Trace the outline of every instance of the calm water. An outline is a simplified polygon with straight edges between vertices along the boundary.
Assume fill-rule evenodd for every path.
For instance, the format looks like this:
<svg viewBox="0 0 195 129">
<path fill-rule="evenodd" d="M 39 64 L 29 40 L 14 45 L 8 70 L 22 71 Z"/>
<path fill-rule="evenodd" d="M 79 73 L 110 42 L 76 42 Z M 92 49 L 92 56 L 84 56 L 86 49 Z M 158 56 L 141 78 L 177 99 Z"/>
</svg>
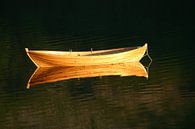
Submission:
<svg viewBox="0 0 195 129">
<path fill-rule="evenodd" d="M 184 6 L 181 3 L 173 7 L 174 3 L 170 3 L 165 10 L 162 4 L 157 6 L 152 3 L 146 3 L 118 2 L 114 0 L 111 2 L 100 2 L 96 1 L 78 2 L 37 2 L 1 2 L 0 7 L 0 112 L 0 128 L 3 129 L 66 129 L 161 129 L 190 129 L 195 128 L 194 124 L 195 114 L 195 89 L 193 72 L 195 69 L 195 56 L 192 52 L 192 40 L 189 38 L 192 34 L 192 22 L 188 16 L 188 11 L 178 11 Z M 112 76 L 65 80 L 54 83 L 42 84 L 27 90 L 26 85 L 29 78 L 35 69 L 34 65 L 26 55 L 24 50 L 25 46 L 31 49 L 68 50 L 70 49 L 77 50 L 103 49 L 143 45 L 145 41 L 149 43 L 149 52 L 153 60 L 149 70 L 149 78 L 139 77 L 126 77 Z"/>
</svg>

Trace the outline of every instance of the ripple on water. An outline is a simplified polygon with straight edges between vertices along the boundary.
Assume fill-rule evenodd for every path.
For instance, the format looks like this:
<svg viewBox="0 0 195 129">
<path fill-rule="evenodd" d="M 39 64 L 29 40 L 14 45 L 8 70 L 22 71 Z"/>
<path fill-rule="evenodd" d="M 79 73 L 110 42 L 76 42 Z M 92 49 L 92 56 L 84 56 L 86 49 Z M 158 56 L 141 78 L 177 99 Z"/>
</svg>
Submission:
<svg viewBox="0 0 195 129">
<path fill-rule="evenodd" d="M 29 126 L 36 128 L 37 126 L 43 128 L 49 127 L 54 128 L 62 127 L 71 128 L 86 128 L 93 124 L 100 128 L 130 127 L 141 127 L 139 128 L 149 127 L 146 125 L 162 125 L 163 128 L 166 122 L 168 127 L 177 127 L 181 121 L 185 123 L 186 113 L 190 114 L 193 110 L 185 110 L 194 107 L 194 98 L 195 94 L 193 78 L 194 60 L 194 56 L 187 52 L 181 53 L 181 48 L 169 49 L 150 48 L 150 54 L 153 58 L 148 79 L 140 77 L 121 77 L 117 76 L 101 77 L 68 80 L 54 83 L 44 84 L 28 90 L 25 89 L 25 81 L 29 67 L 25 69 L 23 63 L 24 53 L 19 52 L 17 48 L 26 47 L 34 49 L 65 50 L 71 49 L 76 50 L 90 50 L 91 46 L 94 50 L 101 49 L 129 46 L 142 45 L 144 38 L 140 36 L 130 36 L 128 32 L 114 33 L 109 34 L 105 32 L 105 28 L 98 30 L 92 30 L 88 32 L 78 33 L 67 33 L 64 26 L 58 33 L 56 32 L 50 33 L 36 23 L 28 22 L 22 28 L 16 27 L 14 34 L 19 34 L 6 39 L 0 45 L 10 51 L 6 54 L 1 54 L 1 57 L 12 61 L 8 64 L 9 61 L 5 60 L 1 68 L 0 77 L 0 113 L 3 119 L 0 118 L 0 123 L 3 123 L 3 127 L 10 128 L 28 127 Z M 14 60 L 17 56 L 21 60 Z M 1 27 L 8 25 L 0 25 Z M 29 60 L 26 56 L 25 60 Z M 17 44 L 22 43 L 22 45 Z"/>
</svg>

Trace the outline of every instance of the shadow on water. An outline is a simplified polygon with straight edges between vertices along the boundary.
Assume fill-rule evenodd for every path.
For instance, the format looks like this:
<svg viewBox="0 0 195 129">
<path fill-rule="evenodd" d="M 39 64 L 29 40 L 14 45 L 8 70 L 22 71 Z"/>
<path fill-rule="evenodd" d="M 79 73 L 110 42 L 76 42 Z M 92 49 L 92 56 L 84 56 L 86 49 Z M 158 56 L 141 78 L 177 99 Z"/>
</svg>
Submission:
<svg viewBox="0 0 195 129">
<path fill-rule="evenodd" d="M 184 4 L 172 2 L 167 3 L 159 1 L 158 6 L 152 2 L 138 4 L 127 1 L 104 1 L 106 2 L 94 1 L 80 2 L 76 3 L 71 1 L 63 2 L 22 2 L 18 3 L 8 0 L 0 3 L 0 108 L 0 128 L 4 129 L 13 128 L 48 128 L 101 129 L 111 129 L 115 128 L 119 129 L 140 128 L 144 129 L 149 128 L 171 129 L 182 128 L 194 128 L 195 110 L 195 91 L 193 78 L 193 74 L 195 63 L 195 57 L 191 48 L 193 43 L 188 37 L 192 35 L 192 21 L 189 16 L 190 12 L 190 7 L 183 9 Z M 28 58 L 25 53 L 24 48 L 51 50 L 81 50 L 117 48 L 143 45 L 145 42 L 149 42 L 149 52 L 152 57 L 153 61 L 150 67 L 149 78 L 131 76 L 129 77 L 109 76 L 75 79 L 65 80 L 57 82 L 42 84 L 38 86 L 27 90 L 26 88 L 27 80 L 36 68 Z"/>
</svg>

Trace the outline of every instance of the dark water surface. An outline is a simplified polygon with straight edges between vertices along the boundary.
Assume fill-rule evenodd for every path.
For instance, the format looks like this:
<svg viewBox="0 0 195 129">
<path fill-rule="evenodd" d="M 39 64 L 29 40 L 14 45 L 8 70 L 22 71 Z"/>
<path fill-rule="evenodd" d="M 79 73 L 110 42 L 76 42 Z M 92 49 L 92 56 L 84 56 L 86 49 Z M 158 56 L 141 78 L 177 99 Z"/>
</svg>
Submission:
<svg viewBox="0 0 195 129">
<path fill-rule="evenodd" d="M 115 0 L 108 2 L 93 1 L 77 2 L 70 1 L 64 2 L 11 2 L 9 0 L 0 3 L 0 128 L 3 129 L 66 129 L 167 129 L 190 129 L 195 128 L 194 124 L 195 116 L 195 87 L 194 83 L 195 59 L 192 48 L 192 40 L 188 37 L 192 37 L 192 21 L 190 17 L 190 7 L 184 8 L 183 3 L 138 3 L 127 1 L 120 2 Z M 71 49 L 78 50 L 102 49 L 124 47 L 144 45 L 145 41 L 149 43 L 149 52 L 153 60 L 149 70 L 149 78 L 131 76 L 127 77 L 112 76 L 65 80 L 54 83 L 42 84 L 27 90 L 26 85 L 29 78 L 35 69 L 34 65 L 26 55 L 24 49 L 26 46 L 30 49 L 67 50 Z"/>
</svg>

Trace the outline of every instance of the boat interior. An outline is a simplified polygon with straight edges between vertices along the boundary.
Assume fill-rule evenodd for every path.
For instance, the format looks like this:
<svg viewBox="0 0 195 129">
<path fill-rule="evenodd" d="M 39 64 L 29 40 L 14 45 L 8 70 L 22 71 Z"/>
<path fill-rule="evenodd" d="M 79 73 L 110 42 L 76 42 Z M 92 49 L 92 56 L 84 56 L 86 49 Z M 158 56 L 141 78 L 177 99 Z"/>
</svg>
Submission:
<svg viewBox="0 0 195 129">
<path fill-rule="evenodd" d="M 56 51 L 40 50 L 31 50 L 27 51 L 30 53 L 51 54 L 65 55 L 78 56 L 92 56 L 103 55 L 114 54 L 124 52 L 138 48 L 140 47 L 128 47 L 126 48 L 119 48 L 113 49 L 103 50 L 99 50 L 95 51 L 91 49 L 91 51 L 77 51 L 73 52 L 72 50 L 68 51 Z"/>
</svg>

